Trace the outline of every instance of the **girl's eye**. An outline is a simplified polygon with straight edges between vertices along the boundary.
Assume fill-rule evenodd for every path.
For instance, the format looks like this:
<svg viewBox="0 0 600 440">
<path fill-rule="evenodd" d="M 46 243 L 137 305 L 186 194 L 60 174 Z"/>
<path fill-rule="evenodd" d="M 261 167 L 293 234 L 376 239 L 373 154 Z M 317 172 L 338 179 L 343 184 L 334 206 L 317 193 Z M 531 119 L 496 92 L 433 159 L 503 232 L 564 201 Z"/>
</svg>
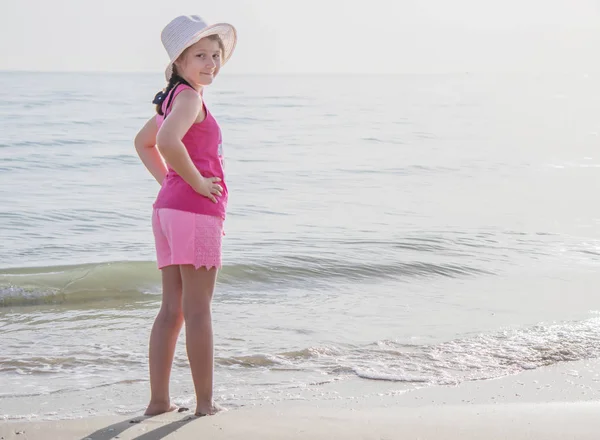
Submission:
<svg viewBox="0 0 600 440">
<path fill-rule="evenodd" d="M 204 58 L 205 56 L 205 54 L 198 54 L 197 56 L 201 58 Z"/>
<path fill-rule="evenodd" d="M 220 58 L 220 54 L 217 54 L 213 55 L 213 58 L 218 59 Z"/>
</svg>

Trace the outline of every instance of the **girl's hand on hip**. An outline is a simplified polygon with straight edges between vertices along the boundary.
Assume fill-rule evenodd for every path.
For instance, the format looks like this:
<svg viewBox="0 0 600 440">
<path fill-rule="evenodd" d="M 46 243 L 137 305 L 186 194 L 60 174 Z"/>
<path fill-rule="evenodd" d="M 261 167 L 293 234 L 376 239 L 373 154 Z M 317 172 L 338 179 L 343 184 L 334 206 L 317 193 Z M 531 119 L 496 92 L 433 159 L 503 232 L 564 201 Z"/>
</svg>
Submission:
<svg viewBox="0 0 600 440">
<path fill-rule="evenodd" d="M 193 188 L 196 192 L 208 198 L 215 203 L 217 203 L 217 200 L 215 196 L 221 196 L 223 190 L 222 186 L 217 183 L 222 180 L 218 177 L 210 177 L 206 178 L 202 177 L 200 181 Z"/>
</svg>

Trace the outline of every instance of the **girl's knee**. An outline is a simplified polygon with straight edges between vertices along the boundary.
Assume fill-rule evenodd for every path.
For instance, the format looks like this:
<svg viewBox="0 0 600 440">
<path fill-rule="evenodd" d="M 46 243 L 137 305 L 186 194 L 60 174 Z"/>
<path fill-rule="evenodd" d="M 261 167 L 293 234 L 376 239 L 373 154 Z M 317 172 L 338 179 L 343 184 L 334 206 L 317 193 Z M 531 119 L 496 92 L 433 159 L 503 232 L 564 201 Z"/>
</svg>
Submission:
<svg viewBox="0 0 600 440">
<path fill-rule="evenodd" d="M 163 304 L 159 313 L 159 318 L 166 323 L 171 324 L 177 324 L 181 323 L 184 319 L 183 309 L 181 305 L 177 306 L 172 306 Z"/>
<path fill-rule="evenodd" d="M 195 303 L 188 306 L 184 308 L 183 316 L 186 323 L 197 323 L 210 322 L 211 318 L 211 309 L 210 304 Z"/>
</svg>

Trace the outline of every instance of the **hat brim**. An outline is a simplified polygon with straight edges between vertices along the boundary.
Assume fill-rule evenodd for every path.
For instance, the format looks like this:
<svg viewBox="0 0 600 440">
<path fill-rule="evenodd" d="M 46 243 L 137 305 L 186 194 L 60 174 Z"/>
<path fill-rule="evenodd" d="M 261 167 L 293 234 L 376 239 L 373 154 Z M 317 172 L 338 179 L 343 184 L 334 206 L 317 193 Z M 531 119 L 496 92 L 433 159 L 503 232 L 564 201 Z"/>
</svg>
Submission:
<svg viewBox="0 0 600 440">
<path fill-rule="evenodd" d="M 171 60 L 165 70 L 165 77 L 168 82 L 171 78 L 173 70 L 173 64 L 181 55 L 186 49 L 202 39 L 211 35 L 218 35 L 221 39 L 223 43 L 224 49 L 221 65 L 225 65 L 232 55 L 235 49 L 237 42 L 237 32 L 234 26 L 226 23 L 218 23 L 206 27 L 192 37 L 188 42 Z"/>
</svg>

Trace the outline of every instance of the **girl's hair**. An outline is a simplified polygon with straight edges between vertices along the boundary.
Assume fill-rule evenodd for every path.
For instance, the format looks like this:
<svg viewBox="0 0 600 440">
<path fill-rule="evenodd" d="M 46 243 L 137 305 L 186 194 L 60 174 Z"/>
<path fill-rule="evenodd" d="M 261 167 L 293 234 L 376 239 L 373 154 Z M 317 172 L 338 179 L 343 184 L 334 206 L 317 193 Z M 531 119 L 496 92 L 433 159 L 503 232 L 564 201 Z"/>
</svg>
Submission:
<svg viewBox="0 0 600 440">
<path fill-rule="evenodd" d="M 152 103 L 156 105 L 156 111 L 159 115 L 164 116 L 162 108 L 163 103 L 165 99 L 176 86 L 180 84 L 185 84 L 191 87 L 189 83 L 178 74 L 175 64 L 172 64 L 172 74 L 166 88 L 156 94 Z"/>
<path fill-rule="evenodd" d="M 156 111 L 159 115 L 164 116 L 162 108 L 163 103 L 165 99 L 175 87 L 181 84 L 184 84 L 190 87 L 192 87 L 187 81 L 178 74 L 177 69 L 175 64 L 173 62 L 172 69 L 172 74 L 166 88 L 156 94 L 152 103 L 156 105 Z M 214 34 L 206 37 L 205 38 L 213 41 L 217 41 L 221 52 L 221 56 L 223 56 L 225 51 L 224 44 L 222 40 L 218 35 Z M 180 57 L 184 56 L 184 55 L 189 48 L 180 55 Z"/>
</svg>

